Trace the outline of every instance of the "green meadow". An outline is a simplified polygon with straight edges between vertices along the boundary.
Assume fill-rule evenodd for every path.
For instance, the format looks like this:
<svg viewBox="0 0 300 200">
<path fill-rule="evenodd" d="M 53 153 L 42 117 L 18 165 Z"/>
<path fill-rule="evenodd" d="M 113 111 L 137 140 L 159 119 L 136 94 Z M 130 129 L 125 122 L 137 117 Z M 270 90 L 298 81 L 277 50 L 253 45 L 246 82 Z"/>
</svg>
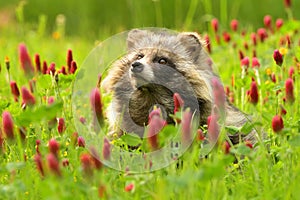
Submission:
<svg viewBox="0 0 300 200">
<path fill-rule="evenodd" d="M 300 82 L 300 15 L 298 11 L 300 2 L 284 0 L 234 0 L 230 1 L 224 0 L 161 0 L 71 1 L 43 1 L 33 0 L 21 1 L 0 1 L 0 199 L 265 199 L 300 199 Z M 207 156 L 201 157 L 199 152 L 204 142 L 202 137 L 208 137 L 207 126 L 199 127 L 200 131 L 194 131 L 195 138 L 191 146 L 173 162 L 161 169 L 152 171 L 151 164 L 140 167 L 145 169 L 145 173 L 134 173 L 129 167 L 124 171 L 115 170 L 105 164 L 111 154 L 111 146 L 122 146 L 126 149 L 141 140 L 122 137 L 114 141 L 101 141 L 101 148 L 93 148 L 89 146 L 90 136 L 78 130 L 78 125 L 86 126 L 90 130 L 90 118 L 81 117 L 82 113 L 78 113 L 78 120 L 74 115 L 73 105 L 74 85 L 81 75 L 90 52 L 114 35 L 134 28 L 163 27 L 178 31 L 197 32 L 207 43 L 204 50 L 208 52 L 223 83 L 225 93 L 229 101 L 251 117 L 252 121 L 241 128 L 235 127 L 222 127 L 221 133 L 227 132 L 234 133 L 241 129 L 248 134 L 252 128 L 257 131 L 258 142 L 254 145 L 246 141 L 233 146 L 223 136 Z M 97 86 L 98 74 L 84 74 L 95 78 L 95 87 L 101 97 L 101 105 L 104 110 L 112 99 Z M 168 134 L 181 131 L 181 123 L 174 125 L 169 125 L 161 132 Z M 89 114 L 93 112 L 90 105 L 90 91 L 87 91 L 87 101 L 82 103 L 83 110 Z M 107 134 L 108 122 L 104 116 L 101 133 Z M 150 150 L 146 148 L 130 151 L 142 155 L 139 150 Z M 147 140 L 143 140 L 143 147 L 147 145 Z"/>
</svg>

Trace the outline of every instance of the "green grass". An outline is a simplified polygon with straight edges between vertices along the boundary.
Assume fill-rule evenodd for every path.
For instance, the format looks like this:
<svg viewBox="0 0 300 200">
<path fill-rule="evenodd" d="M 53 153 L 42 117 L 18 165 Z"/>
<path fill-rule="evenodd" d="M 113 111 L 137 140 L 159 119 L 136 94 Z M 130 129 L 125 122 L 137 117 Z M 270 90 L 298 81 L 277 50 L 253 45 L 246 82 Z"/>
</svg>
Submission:
<svg viewBox="0 0 300 200">
<path fill-rule="evenodd" d="M 0 1 L 0 9 L 3 14 L 8 15 L 15 16 L 14 12 L 15 8 L 23 7 L 23 21 L 27 22 L 30 28 L 35 29 L 42 16 L 45 16 L 45 34 L 51 34 L 56 28 L 56 16 L 63 13 L 66 18 L 66 23 L 65 31 L 68 35 L 77 36 L 84 38 L 103 39 L 113 34 L 136 27 L 165 27 L 177 30 L 187 30 L 192 31 L 196 30 L 201 32 L 209 30 L 208 26 L 211 19 L 215 17 L 220 19 L 221 23 L 224 28 L 229 28 L 229 24 L 230 20 L 235 18 L 239 20 L 245 27 L 250 26 L 257 28 L 263 25 L 263 17 L 268 14 L 272 15 L 275 19 L 279 17 L 286 19 L 292 16 L 288 16 L 282 0 L 233 0 L 229 1 L 219 0 L 201 0 L 197 1 L 193 0 L 146 0 L 142 1 L 136 0 L 116 0 L 112 1 L 100 0 L 89 0 L 84 3 L 78 0 L 66 0 L 62 2 L 58 0 L 51 1 L 51 4 L 36 0 L 29 0 L 25 1 L 19 0 L 12 0 L 8 2 L 4 1 Z M 300 1 L 293 1 L 291 9 L 295 18 L 299 19 L 300 15 L 297 9 L 300 5 Z"/>
<path fill-rule="evenodd" d="M 299 21 L 286 21 L 284 27 L 274 33 L 268 32 L 269 36 L 264 43 L 259 41 L 257 46 L 252 45 L 250 34 L 255 28 L 248 29 L 245 36 L 241 36 L 242 29 L 250 27 L 241 25 L 237 33 L 227 30 L 231 35 L 231 40 L 228 44 L 221 39 L 221 44 L 217 44 L 212 31 L 207 32 L 211 39 L 212 52 L 211 56 L 218 70 L 224 85 L 229 87 L 234 96 L 234 104 L 252 116 L 259 134 L 265 133 L 266 137 L 261 139 L 256 149 L 250 149 L 243 144 L 231 148 L 231 154 L 225 154 L 221 144 L 217 147 L 204 159 L 199 159 L 199 149 L 200 141 L 195 141 L 193 145 L 178 161 L 158 171 L 136 174 L 120 172 L 104 166 L 100 169 L 92 169 L 92 175 L 82 166 L 81 155 L 88 152 L 88 148 L 80 147 L 74 141 L 73 133 L 77 131 L 75 127 L 71 108 L 72 86 L 75 79 L 74 75 L 60 75 L 57 83 L 54 76 L 48 75 L 36 74 L 32 77 L 26 77 L 20 67 L 18 55 L 18 44 L 24 41 L 32 57 L 35 53 L 39 53 L 42 60 L 46 60 L 48 64 L 55 61 L 57 69 L 66 66 L 66 53 L 68 49 L 72 49 L 74 58 L 80 67 L 90 51 L 98 42 L 62 34 L 62 30 L 56 27 L 53 32 L 60 33 L 59 38 L 55 38 L 37 28 L 43 26 L 43 21 L 34 30 L 26 24 L 14 23 L 2 30 L 0 40 L 0 62 L 1 66 L 0 79 L 0 114 L 5 110 L 10 112 L 14 120 L 14 127 L 15 139 L 11 140 L 5 139 L 0 156 L 0 199 L 98 199 L 99 197 L 111 199 L 298 199 L 300 195 L 299 187 L 300 181 L 300 100 L 299 96 L 300 88 L 299 80 L 300 72 L 300 49 L 299 45 L 300 34 L 294 30 L 299 29 Z M 241 88 L 250 89 L 251 77 L 255 77 L 253 69 L 249 68 L 245 80 L 241 79 L 241 68 L 238 53 L 240 49 L 251 60 L 254 49 L 260 62 L 259 75 L 261 82 L 259 89 L 259 103 L 254 106 L 246 100 L 246 96 L 241 97 Z M 36 86 L 33 94 L 37 102 L 33 107 L 21 108 L 21 96 L 16 103 L 10 91 L 9 80 L 15 80 L 19 87 L 25 86 L 29 88 L 28 82 L 31 78 L 36 80 Z M 58 157 L 61 173 L 60 177 L 51 171 L 47 165 L 46 157 L 49 152 L 48 141 L 54 137 L 60 145 Z M 291 65 L 295 68 L 294 79 L 294 88 L 295 100 L 294 104 L 284 103 L 282 99 L 285 95 L 284 81 L 288 78 L 288 70 Z M 271 127 L 271 123 L 273 116 L 280 112 L 280 104 L 286 109 L 287 114 L 283 116 L 284 128 L 281 133 L 274 133 Z M 45 175 L 41 176 L 34 161 L 36 153 L 36 139 L 41 141 L 39 148 L 43 160 Z M 282 67 L 277 66 L 273 59 L 273 50 L 285 47 L 288 51 L 284 58 Z M 57 130 L 57 123 L 51 128 L 48 123 L 54 116 L 65 118 L 66 130 L 60 135 Z M 189 18 L 185 19 L 187 29 L 197 29 L 195 22 L 192 18 L 196 1 L 189 8 Z M 164 16 L 160 14 L 164 7 L 154 1 L 156 13 L 155 18 L 157 24 L 164 24 Z M 291 48 L 279 44 L 280 39 L 288 34 L 291 38 L 292 43 Z M 26 127 L 26 138 L 22 140 L 17 132 L 20 127 Z M 48 108 L 45 98 L 54 96 L 56 104 Z M 267 73 L 268 69 L 276 74 L 277 82 L 273 83 Z M 227 11 L 220 11 L 220 19 L 229 21 Z M 9 76 L 4 61 L 5 56 L 9 56 L 10 64 Z M 62 167 L 63 159 L 68 159 L 69 163 L 68 167 Z M 131 183 L 135 187 L 129 192 L 124 189 Z M 227 24 L 221 24 L 220 35 L 226 28 Z M 106 30 L 104 38 L 110 36 L 110 31 Z M 235 79 L 235 83 L 232 87 L 231 80 L 232 75 Z M 249 49 L 244 49 L 244 42 L 248 43 Z M 105 97 L 104 102 L 106 106 L 109 99 Z M 206 11 L 212 9 L 206 4 Z M 181 24 L 181 19 L 177 19 L 177 24 Z M 242 97 L 246 103 L 242 105 Z M 276 95 L 277 90 L 283 91 Z M 267 96 L 269 101 L 264 102 Z"/>
</svg>

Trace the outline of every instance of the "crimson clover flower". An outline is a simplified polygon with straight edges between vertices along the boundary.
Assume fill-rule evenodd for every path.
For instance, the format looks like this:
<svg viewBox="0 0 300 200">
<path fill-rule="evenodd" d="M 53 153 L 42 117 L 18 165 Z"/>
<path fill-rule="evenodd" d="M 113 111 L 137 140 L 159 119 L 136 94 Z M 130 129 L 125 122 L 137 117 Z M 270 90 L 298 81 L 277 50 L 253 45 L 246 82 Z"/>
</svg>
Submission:
<svg viewBox="0 0 300 200">
<path fill-rule="evenodd" d="M 52 64 L 51 62 L 48 68 L 46 73 L 52 75 L 54 75 L 56 71 L 55 64 L 53 61 Z"/>
<path fill-rule="evenodd" d="M 20 43 L 18 48 L 19 52 L 19 59 L 21 68 L 27 76 L 28 75 L 32 75 L 34 72 L 34 67 L 33 67 L 31 59 L 25 44 L 24 43 Z"/>
<path fill-rule="evenodd" d="M 224 154 L 229 154 L 231 146 L 230 145 L 228 142 L 229 141 L 224 141 L 222 146 L 223 152 L 224 150 Z"/>
<path fill-rule="evenodd" d="M 251 33 L 250 35 L 253 45 L 256 46 L 257 44 L 257 40 L 256 33 Z"/>
<path fill-rule="evenodd" d="M 250 140 L 246 140 L 245 143 L 245 145 L 251 149 L 253 148 L 253 145 L 251 141 Z"/>
<path fill-rule="evenodd" d="M 284 4 L 286 8 L 290 8 L 291 6 L 291 0 L 284 0 Z"/>
<path fill-rule="evenodd" d="M 283 60 L 283 56 L 279 51 L 277 48 L 276 50 L 274 50 L 273 56 L 274 60 L 278 66 L 282 66 Z"/>
<path fill-rule="evenodd" d="M 71 68 L 71 63 L 73 60 L 72 50 L 70 49 L 68 49 L 67 54 L 67 58 L 66 58 L 68 71 L 69 73 Z"/>
<path fill-rule="evenodd" d="M 62 163 L 63 167 L 65 167 L 69 166 L 69 159 L 65 158 L 63 160 L 62 158 Z"/>
<path fill-rule="evenodd" d="M 134 185 L 135 184 L 131 183 L 127 185 L 126 185 L 124 189 L 126 192 L 129 192 L 133 190 L 134 189 Z"/>
<path fill-rule="evenodd" d="M 224 33 L 223 31 L 222 37 L 223 35 L 223 40 L 228 43 L 229 41 L 230 43 L 231 37 L 229 33 L 225 31 Z"/>
<path fill-rule="evenodd" d="M 183 146 L 185 147 L 191 143 L 192 139 L 192 114 L 189 109 L 186 109 L 183 113 L 182 121 L 181 125 L 181 134 Z"/>
<path fill-rule="evenodd" d="M 93 171 L 93 165 L 91 157 L 89 153 L 84 153 L 80 155 L 80 160 L 82 168 L 84 173 L 88 175 L 92 175 Z"/>
<path fill-rule="evenodd" d="M 102 125 L 104 123 L 103 108 L 101 97 L 100 93 L 98 88 L 95 88 L 91 91 L 90 96 L 90 102 L 92 110 L 94 123 L 95 129 L 97 130 L 98 125 Z"/>
<path fill-rule="evenodd" d="M 258 89 L 257 85 L 255 81 L 252 81 L 251 84 L 250 88 L 249 93 L 248 92 L 250 102 L 255 105 L 258 103 L 259 96 Z"/>
<path fill-rule="evenodd" d="M 222 117 L 225 111 L 225 105 L 226 97 L 225 93 L 224 88 L 219 79 L 214 77 L 211 81 L 212 83 L 213 93 L 214 103 L 218 109 L 218 111 L 221 112 L 217 114 L 221 114 Z"/>
<path fill-rule="evenodd" d="M 180 95 L 178 93 L 174 93 L 173 97 L 174 103 L 174 114 L 179 111 L 180 111 L 181 108 L 183 108 L 184 102 Z"/>
<path fill-rule="evenodd" d="M 65 122 L 64 118 L 58 118 L 58 124 L 57 129 L 59 134 L 62 134 L 65 130 L 66 129 Z"/>
<path fill-rule="evenodd" d="M 16 82 L 15 81 L 11 81 L 10 83 L 11 93 L 13 94 L 15 102 L 18 102 L 18 99 L 20 95 L 20 92 Z"/>
<path fill-rule="evenodd" d="M 272 28 L 272 17 L 270 15 L 266 15 L 264 18 L 264 23 L 265 27 L 269 29 L 270 31 Z"/>
<path fill-rule="evenodd" d="M 49 152 L 58 157 L 59 145 L 59 143 L 53 138 L 49 140 L 48 144 Z"/>
<path fill-rule="evenodd" d="M 208 53 L 212 53 L 212 49 L 209 35 L 206 34 L 204 37 L 205 45 L 206 43 L 206 48 L 208 52 Z"/>
<path fill-rule="evenodd" d="M 230 26 L 232 30 L 232 31 L 236 32 L 238 28 L 238 20 L 234 19 L 233 19 L 230 24 Z"/>
<path fill-rule="evenodd" d="M 156 109 L 154 109 L 149 115 L 149 119 L 147 136 L 147 140 L 151 150 L 156 150 L 159 148 L 158 135 L 158 134 L 164 126 L 165 126 L 166 122 L 163 118 L 162 120 L 160 108 Z"/>
<path fill-rule="evenodd" d="M 213 144 L 217 142 L 218 141 L 219 133 L 220 129 L 219 131 L 218 118 L 219 117 L 215 114 L 213 114 L 209 116 L 207 120 L 208 130 L 208 138 L 209 142 Z"/>
<path fill-rule="evenodd" d="M 214 18 L 213 20 L 212 18 L 211 25 L 215 33 L 218 32 L 219 24 L 218 19 Z"/>
<path fill-rule="evenodd" d="M 288 74 L 289 74 L 289 78 L 293 79 L 293 76 L 295 71 L 293 66 L 292 65 L 289 69 Z"/>
<path fill-rule="evenodd" d="M 49 153 L 47 156 L 47 160 L 48 166 L 50 170 L 51 171 L 58 176 L 61 176 L 61 173 L 58 159 L 57 159 L 56 155 L 52 154 L 54 153 Z"/>
<path fill-rule="evenodd" d="M 203 131 L 200 129 L 198 129 L 197 132 L 197 140 L 200 141 L 204 141 L 205 137 Z"/>
<path fill-rule="evenodd" d="M 6 111 L 5 110 L 2 114 L 2 123 L 3 131 L 6 137 L 6 138 L 11 139 L 15 138 L 14 137 L 14 123 L 11 115 L 10 112 Z"/>
<path fill-rule="evenodd" d="M 266 29 L 262 28 L 260 28 L 257 30 L 257 34 L 261 42 L 264 42 L 265 40 L 268 36 Z"/>
<path fill-rule="evenodd" d="M 104 138 L 104 140 L 102 152 L 103 157 L 105 160 L 109 160 L 110 159 L 111 151 L 111 146 L 109 140 L 106 138 Z"/>
<path fill-rule="evenodd" d="M 100 169 L 101 169 L 103 165 L 100 159 L 99 153 L 97 152 L 96 148 L 92 147 L 90 147 L 90 152 L 91 158 L 94 164 L 95 168 L 99 170 Z"/>
<path fill-rule="evenodd" d="M 35 98 L 31 92 L 24 86 L 23 85 L 21 89 L 22 99 L 22 106 L 30 106 L 35 104 L 36 103 Z"/>
<path fill-rule="evenodd" d="M 43 164 L 42 157 L 38 152 L 36 155 L 35 153 L 34 159 L 36 166 L 37 169 L 41 175 L 42 176 L 46 175 L 44 173 L 44 168 Z"/>
<path fill-rule="evenodd" d="M 282 117 L 278 115 L 275 115 L 272 119 L 272 128 L 275 133 L 277 133 L 281 131 L 284 127 L 284 125 Z"/>
<path fill-rule="evenodd" d="M 283 19 L 279 18 L 278 18 L 275 23 L 277 30 L 279 30 L 282 26 L 284 22 Z"/>
<path fill-rule="evenodd" d="M 294 91 L 293 79 L 289 78 L 288 78 L 285 83 L 285 89 L 286 99 L 289 103 L 293 103 L 295 100 L 294 93 L 293 89 Z"/>
<path fill-rule="evenodd" d="M 48 66 L 46 61 L 43 61 L 42 70 L 42 74 L 47 74 Z"/>
<path fill-rule="evenodd" d="M 260 63 L 258 59 L 255 57 L 253 57 L 252 60 L 252 68 L 256 68 L 255 67 L 259 68 L 260 67 Z"/>
<path fill-rule="evenodd" d="M 85 147 L 85 141 L 83 137 L 81 136 L 80 135 L 77 139 L 77 143 L 79 147 Z"/>
<path fill-rule="evenodd" d="M 75 73 L 77 69 L 77 65 L 75 61 L 72 61 L 71 63 L 70 74 L 74 74 Z"/>
<path fill-rule="evenodd" d="M 247 57 L 245 57 L 241 60 L 241 64 L 242 68 L 243 66 L 247 68 L 249 67 L 249 62 L 250 64 L 249 57 L 245 56 Z"/>
<path fill-rule="evenodd" d="M 41 65 L 40 58 L 39 54 L 35 54 L 34 59 L 35 64 L 36 68 L 36 71 L 41 72 Z"/>
</svg>

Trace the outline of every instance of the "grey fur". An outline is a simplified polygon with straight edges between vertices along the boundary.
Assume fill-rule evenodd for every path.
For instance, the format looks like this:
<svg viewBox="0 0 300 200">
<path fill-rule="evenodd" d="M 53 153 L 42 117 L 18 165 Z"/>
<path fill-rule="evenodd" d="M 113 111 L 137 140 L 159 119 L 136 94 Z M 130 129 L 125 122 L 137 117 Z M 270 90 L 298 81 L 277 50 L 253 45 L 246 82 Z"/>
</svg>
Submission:
<svg viewBox="0 0 300 200">
<path fill-rule="evenodd" d="M 147 125 L 149 112 L 154 105 L 161 106 L 166 114 L 166 120 L 171 123 L 171 119 L 167 115 L 173 113 L 174 106 L 173 97 L 174 92 L 179 93 L 185 102 L 185 107 L 190 107 L 198 112 L 200 125 L 204 125 L 208 117 L 211 113 L 213 103 L 211 79 L 218 76 L 213 73 L 211 65 L 209 61 L 209 57 L 203 48 L 205 44 L 196 33 L 176 33 L 167 31 L 143 30 L 135 29 L 129 32 L 127 40 L 128 54 L 121 59 L 114 63 L 107 76 L 104 80 L 102 86 L 106 91 L 112 93 L 112 102 L 107 112 L 111 131 L 120 135 L 124 132 L 133 132 L 141 136 L 144 131 L 144 126 Z M 226 116 L 225 125 L 241 126 L 248 121 L 242 112 L 226 101 Z M 249 135 L 228 135 L 231 140 L 234 144 L 238 143 L 240 137 L 244 140 L 250 140 L 254 144 L 256 140 L 255 136 L 256 132 L 252 131 Z M 145 68 L 143 72 L 138 74 L 131 72 L 131 64 L 137 60 L 142 63 Z M 162 57 L 170 59 L 170 66 L 165 66 L 157 63 L 154 59 Z M 140 87 L 137 83 L 142 81 L 147 83 Z M 142 59 L 137 59 L 137 55 L 141 55 Z M 152 70 L 150 76 L 148 70 Z"/>
</svg>

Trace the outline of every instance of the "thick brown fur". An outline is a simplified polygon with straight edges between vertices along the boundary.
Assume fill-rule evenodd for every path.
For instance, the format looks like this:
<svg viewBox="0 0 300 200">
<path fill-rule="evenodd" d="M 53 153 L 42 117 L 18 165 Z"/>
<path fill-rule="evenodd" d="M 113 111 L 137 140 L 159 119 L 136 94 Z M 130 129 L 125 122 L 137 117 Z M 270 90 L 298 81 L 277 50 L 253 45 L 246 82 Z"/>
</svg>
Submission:
<svg viewBox="0 0 300 200">
<path fill-rule="evenodd" d="M 127 40 L 128 54 L 114 63 L 102 85 L 105 91 L 112 94 L 112 101 L 107 111 L 107 116 L 109 120 L 111 132 L 120 135 L 124 132 L 133 132 L 142 136 L 144 129 L 148 122 L 148 116 L 150 111 L 154 105 L 162 108 L 164 116 L 169 123 L 173 121 L 168 115 L 173 113 L 174 108 L 173 95 L 175 92 L 179 93 L 182 97 L 185 103 L 185 107 L 190 107 L 198 112 L 200 125 L 204 125 L 207 121 L 207 117 L 211 114 L 213 103 L 211 79 L 218 76 L 213 72 L 210 59 L 203 47 L 205 44 L 200 38 L 198 34 L 186 32 L 180 33 L 170 33 L 169 31 L 143 30 L 135 29 L 129 32 Z M 241 126 L 248 121 L 248 120 L 242 112 L 226 101 L 226 125 Z M 251 131 L 253 132 L 246 136 L 242 134 L 228 135 L 233 144 L 239 143 L 240 139 L 256 142 L 255 131 Z M 133 64 L 135 62 L 143 66 L 142 72 L 133 72 Z"/>
</svg>

